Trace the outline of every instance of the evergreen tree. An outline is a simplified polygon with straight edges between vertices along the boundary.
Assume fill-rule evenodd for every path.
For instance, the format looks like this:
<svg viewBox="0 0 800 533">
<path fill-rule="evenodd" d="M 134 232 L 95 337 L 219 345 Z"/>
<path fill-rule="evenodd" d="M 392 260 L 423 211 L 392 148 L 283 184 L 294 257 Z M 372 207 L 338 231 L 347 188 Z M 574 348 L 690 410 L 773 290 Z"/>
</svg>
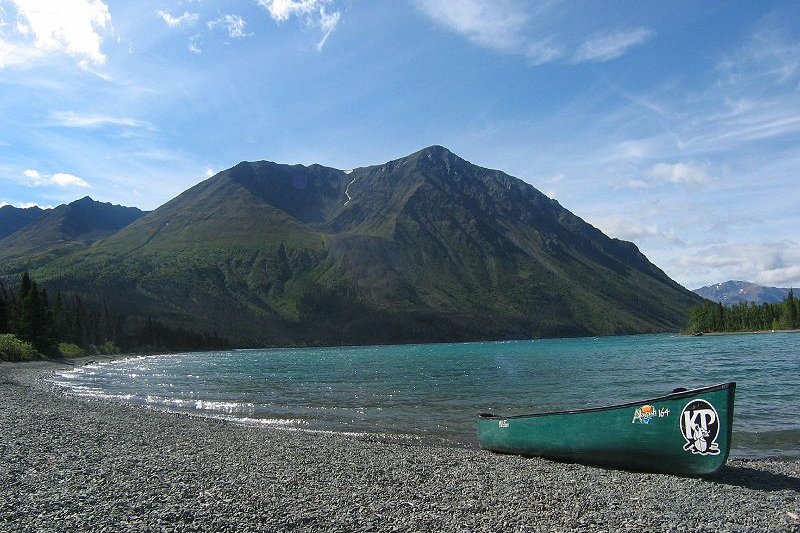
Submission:
<svg viewBox="0 0 800 533">
<path fill-rule="evenodd" d="M 798 316 L 797 307 L 795 304 L 795 299 L 793 295 L 793 290 L 790 288 L 787 298 L 783 304 L 781 312 L 781 324 L 784 329 L 795 329 L 798 325 Z"/>
<path fill-rule="evenodd" d="M 39 302 L 38 291 L 35 282 L 32 281 L 27 271 L 21 277 L 18 293 L 14 329 L 18 337 L 23 340 L 28 342 L 32 342 L 35 335 L 34 328 L 36 309 Z"/>
<path fill-rule="evenodd" d="M 36 345 L 38 350 L 43 353 L 56 355 L 57 351 L 57 344 L 54 325 L 53 314 L 46 291 L 43 287 L 40 294 L 36 317 Z"/>
<path fill-rule="evenodd" d="M 794 328 L 796 329 L 800 328 L 800 298 L 794 298 L 795 310 L 795 314 L 796 320 Z"/>
<path fill-rule="evenodd" d="M 71 338 L 72 343 L 82 347 L 87 347 L 87 343 L 85 325 L 85 314 L 83 308 L 82 302 L 79 296 L 76 296 L 74 301 L 73 312 L 73 321 L 72 340 Z"/>
<path fill-rule="evenodd" d="M 9 316 L 10 306 L 6 299 L 5 288 L 0 281 L 0 334 L 6 333 L 10 330 L 9 325 Z"/>
</svg>

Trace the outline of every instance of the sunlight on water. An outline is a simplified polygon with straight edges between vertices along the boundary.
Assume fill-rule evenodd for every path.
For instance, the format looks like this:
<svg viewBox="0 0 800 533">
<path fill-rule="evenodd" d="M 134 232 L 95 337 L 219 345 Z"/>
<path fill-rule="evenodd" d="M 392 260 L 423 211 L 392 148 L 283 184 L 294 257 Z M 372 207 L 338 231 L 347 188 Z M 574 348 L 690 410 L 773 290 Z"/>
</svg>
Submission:
<svg viewBox="0 0 800 533">
<path fill-rule="evenodd" d="M 690 388 L 730 381 L 737 381 L 733 455 L 800 457 L 800 426 L 794 413 L 800 412 L 800 359 L 797 348 L 800 334 L 775 334 L 695 338 L 672 335 L 424 345 L 222 351 L 130 358 L 102 364 L 93 364 L 58 374 L 55 381 L 80 396 L 96 397 L 274 427 L 308 430 L 407 436 L 402 438 L 442 439 L 457 444 L 475 446 L 475 413 L 486 411 L 511 414 L 604 405 L 660 396 L 679 386 Z"/>
</svg>

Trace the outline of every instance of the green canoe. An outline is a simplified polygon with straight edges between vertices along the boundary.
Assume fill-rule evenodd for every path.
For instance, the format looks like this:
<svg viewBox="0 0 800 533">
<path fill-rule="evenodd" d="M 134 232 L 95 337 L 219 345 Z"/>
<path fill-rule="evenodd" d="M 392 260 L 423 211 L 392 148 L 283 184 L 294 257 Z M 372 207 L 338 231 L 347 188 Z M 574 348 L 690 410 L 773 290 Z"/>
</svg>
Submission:
<svg viewBox="0 0 800 533">
<path fill-rule="evenodd" d="M 735 382 L 690 390 L 677 389 L 672 394 L 643 401 L 604 407 L 513 416 L 478 415 L 478 440 L 481 448 L 501 453 L 537 456 L 569 462 L 575 462 L 641 471 L 696 475 L 713 473 L 725 463 L 729 454 L 734 406 Z"/>
</svg>

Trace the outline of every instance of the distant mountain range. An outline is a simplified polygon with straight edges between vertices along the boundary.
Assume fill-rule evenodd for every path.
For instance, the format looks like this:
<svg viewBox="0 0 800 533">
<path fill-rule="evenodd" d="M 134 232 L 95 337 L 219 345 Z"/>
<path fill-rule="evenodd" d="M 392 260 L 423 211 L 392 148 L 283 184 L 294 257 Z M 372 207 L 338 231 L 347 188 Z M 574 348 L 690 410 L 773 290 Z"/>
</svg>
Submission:
<svg viewBox="0 0 800 533">
<path fill-rule="evenodd" d="M 608 237 L 526 183 L 502 172 L 472 165 L 441 146 L 433 146 L 388 163 L 345 171 L 318 165 L 284 165 L 266 161 L 243 162 L 196 185 L 150 213 L 85 199 L 57 208 L 0 240 L 0 274 L 11 280 L 26 267 L 46 287 L 92 295 L 128 317 L 152 317 L 170 325 L 205 332 L 219 332 L 240 345 L 349 344 L 479 340 L 675 331 L 687 324 L 688 308 L 702 300 L 669 278 L 631 243 Z"/>
<path fill-rule="evenodd" d="M 103 238 L 111 235 L 147 213 L 136 208 L 97 202 L 88 197 L 51 209 L 41 209 L 37 207 L 22 209 L 6 206 L 0 209 L 0 263 L 4 266 L 3 270 L 18 270 L 22 268 L 31 268 L 47 263 L 56 257 L 84 249 Z"/>
<path fill-rule="evenodd" d="M 780 288 L 763 286 L 745 281 L 737 281 L 731 280 L 725 282 L 699 288 L 694 290 L 693 292 L 704 298 L 726 305 L 732 305 L 737 303 L 746 302 L 759 304 L 766 303 L 777 303 L 781 302 L 787 298 L 789 292 L 789 288 Z"/>
<path fill-rule="evenodd" d="M 28 208 L 18 208 L 10 205 L 0 206 L 0 240 L 8 236 L 45 215 L 47 211 L 36 206 Z"/>
</svg>

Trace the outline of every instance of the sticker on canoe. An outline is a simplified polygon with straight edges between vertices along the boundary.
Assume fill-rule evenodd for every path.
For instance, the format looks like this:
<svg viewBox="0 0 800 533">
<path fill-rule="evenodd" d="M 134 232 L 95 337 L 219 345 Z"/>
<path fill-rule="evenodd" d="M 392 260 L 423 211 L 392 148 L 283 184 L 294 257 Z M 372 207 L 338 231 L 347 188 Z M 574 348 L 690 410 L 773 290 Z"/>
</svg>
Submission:
<svg viewBox="0 0 800 533">
<path fill-rule="evenodd" d="M 508 428 L 509 426 L 509 424 L 507 420 L 501 420 L 498 422 L 498 426 L 501 428 Z"/>
<path fill-rule="evenodd" d="M 654 406 L 649 404 L 636 408 L 633 415 L 632 423 L 649 424 L 653 418 L 669 417 L 670 412 L 669 408 L 662 408 L 658 409 Z"/>
<path fill-rule="evenodd" d="M 683 408 L 680 418 L 680 430 L 686 442 L 683 447 L 685 451 L 701 455 L 716 455 L 720 453 L 719 446 L 716 440 L 719 433 L 719 417 L 715 408 L 707 400 L 697 399 L 690 402 Z"/>
</svg>

